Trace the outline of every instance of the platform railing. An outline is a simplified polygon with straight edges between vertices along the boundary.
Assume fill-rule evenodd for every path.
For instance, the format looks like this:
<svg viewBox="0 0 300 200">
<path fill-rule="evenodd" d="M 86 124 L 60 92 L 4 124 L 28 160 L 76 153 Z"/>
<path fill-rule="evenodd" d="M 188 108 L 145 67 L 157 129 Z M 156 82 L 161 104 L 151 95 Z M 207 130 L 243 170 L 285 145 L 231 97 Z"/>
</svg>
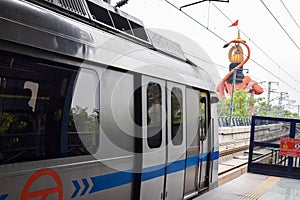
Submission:
<svg viewBox="0 0 300 200">
<path fill-rule="evenodd" d="M 280 138 L 287 138 L 300 139 L 300 120 L 283 118 L 276 118 L 266 117 L 252 116 L 251 130 L 249 152 L 248 168 L 248 172 L 263 174 L 282 177 L 295 178 L 300 179 L 300 158 L 295 155 L 290 154 L 286 155 L 287 154 L 280 153 Z M 299 149 L 299 156 L 300 154 L 300 147 Z"/>
<path fill-rule="evenodd" d="M 232 126 L 251 126 L 251 118 L 245 117 L 233 117 L 232 120 Z M 229 127 L 230 125 L 229 119 L 230 120 L 228 116 L 222 116 L 218 117 L 219 128 L 220 127 Z"/>
</svg>

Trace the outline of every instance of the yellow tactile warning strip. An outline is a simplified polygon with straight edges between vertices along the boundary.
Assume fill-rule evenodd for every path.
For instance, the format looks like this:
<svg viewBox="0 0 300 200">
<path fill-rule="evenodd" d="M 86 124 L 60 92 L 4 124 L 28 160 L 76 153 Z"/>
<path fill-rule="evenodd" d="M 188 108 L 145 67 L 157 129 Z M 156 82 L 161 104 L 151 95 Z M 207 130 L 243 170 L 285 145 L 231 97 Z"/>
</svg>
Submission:
<svg viewBox="0 0 300 200">
<path fill-rule="evenodd" d="M 258 199 L 274 185 L 281 179 L 278 177 L 274 177 L 270 176 L 260 184 L 251 190 L 240 199 L 243 200 L 256 200 Z"/>
</svg>

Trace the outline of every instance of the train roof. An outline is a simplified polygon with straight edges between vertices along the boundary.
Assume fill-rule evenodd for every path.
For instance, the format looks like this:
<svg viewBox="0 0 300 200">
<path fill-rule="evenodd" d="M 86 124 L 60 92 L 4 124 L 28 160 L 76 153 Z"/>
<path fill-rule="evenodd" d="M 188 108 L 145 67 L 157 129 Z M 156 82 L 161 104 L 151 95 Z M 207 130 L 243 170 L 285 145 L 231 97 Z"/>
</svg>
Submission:
<svg viewBox="0 0 300 200">
<path fill-rule="evenodd" d="M 195 55 L 183 50 L 180 45 L 165 37 L 152 31 L 146 30 L 140 20 L 125 13 L 100 0 L 72 0 L 74 6 L 62 5 L 59 1 L 35 0 L 31 0 L 28 2 L 16 0 L 1 0 L 0 5 L 0 25 L 9 28 L 0 30 L 0 39 L 65 55 L 81 59 L 83 63 L 98 63 L 102 65 L 115 67 L 172 81 L 181 83 L 215 92 L 215 85 L 212 76 L 215 76 L 216 69 L 213 63 L 203 49 L 196 53 L 200 55 Z M 101 16 L 96 16 L 97 10 L 102 12 Z M 106 14 L 106 20 L 99 21 L 101 17 L 105 18 Z M 31 52 L 23 52 L 27 54 Z"/>
</svg>

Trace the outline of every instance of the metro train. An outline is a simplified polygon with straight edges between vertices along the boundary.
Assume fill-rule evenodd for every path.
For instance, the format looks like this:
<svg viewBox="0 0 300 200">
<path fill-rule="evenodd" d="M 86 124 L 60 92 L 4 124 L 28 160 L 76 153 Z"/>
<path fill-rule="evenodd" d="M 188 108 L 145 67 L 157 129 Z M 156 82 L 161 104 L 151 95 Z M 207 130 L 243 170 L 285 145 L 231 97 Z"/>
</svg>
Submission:
<svg viewBox="0 0 300 200">
<path fill-rule="evenodd" d="M 218 141 L 217 98 L 214 81 L 211 76 L 215 68 L 207 54 L 203 51 L 199 52 L 200 58 L 187 53 L 179 44 L 163 36 L 144 28 L 142 21 L 101 0 L 0 0 L 0 173 L 0 200 L 59 199 L 123 199 L 160 200 L 191 199 L 217 186 L 219 149 Z"/>
</svg>

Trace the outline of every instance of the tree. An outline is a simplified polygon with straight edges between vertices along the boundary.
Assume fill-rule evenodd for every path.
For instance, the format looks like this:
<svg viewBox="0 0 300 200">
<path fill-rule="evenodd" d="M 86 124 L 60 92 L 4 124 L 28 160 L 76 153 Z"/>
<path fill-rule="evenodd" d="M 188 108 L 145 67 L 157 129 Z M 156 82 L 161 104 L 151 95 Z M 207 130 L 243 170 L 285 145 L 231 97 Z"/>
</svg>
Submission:
<svg viewBox="0 0 300 200">
<path fill-rule="evenodd" d="M 237 89 L 234 93 L 234 97 L 233 114 L 234 117 L 250 117 L 249 112 L 248 114 L 249 105 L 250 103 L 254 103 L 255 100 L 252 99 L 250 95 L 250 93 L 248 93 L 241 89 Z M 220 116 L 229 116 L 230 110 L 229 108 L 231 103 L 231 97 L 227 98 L 228 99 L 225 98 L 221 99 L 218 104 L 218 112 Z"/>
<path fill-rule="evenodd" d="M 260 98 L 256 98 L 255 101 L 255 115 L 263 116 L 267 116 L 267 106 L 268 106 L 266 101 L 265 98 L 258 97 Z M 271 105 L 269 105 L 269 111 L 268 113 L 272 112 L 271 111 Z"/>
<path fill-rule="evenodd" d="M 230 111 L 229 110 L 230 101 L 228 105 L 228 100 L 225 98 L 221 98 L 218 103 L 217 106 L 217 111 L 220 117 L 221 116 L 229 116 Z"/>
<path fill-rule="evenodd" d="M 88 114 L 87 109 L 89 108 L 81 108 L 80 106 L 76 105 L 75 107 L 71 108 L 71 110 L 69 118 L 69 123 L 68 127 L 69 131 L 78 132 L 95 132 L 98 128 L 98 122 L 97 117 L 95 113 L 91 114 Z"/>
<path fill-rule="evenodd" d="M 279 112 L 280 108 L 277 106 L 269 105 L 269 111 L 268 113 L 266 112 L 267 108 L 267 104 L 265 98 L 260 97 L 256 98 L 251 98 L 251 97 L 250 93 L 245 92 L 244 90 L 239 89 L 234 91 L 234 96 L 233 117 L 251 117 L 248 112 L 250 102 L 251 104 L 252 102 L 255 106 L 255 111 L 254 115 L 261 116 L 276 117 L 295 118 L 299 119 L 300 118 L 298 114 L 299 113 L 293 113 L 286 109 L 282 110 L 280 115 Z M 229 116 L 230 112 L 230 109 L 229 109 L 231 101 L 231 97 L 227 98 L 221 98 L 218 104 L 218 110 L 219 116 Z"/>
<path fill-rule="evenodd" d="M 248 112 L 250 103 L 254 103 L 254 100 L 251 98 L 250 93 L 243 91 L 245 90 L 239 89 L 234 92 L 234 103 L 233 116 L 238 117 L 248 117 L 250 116 Z"/>
</svg>

